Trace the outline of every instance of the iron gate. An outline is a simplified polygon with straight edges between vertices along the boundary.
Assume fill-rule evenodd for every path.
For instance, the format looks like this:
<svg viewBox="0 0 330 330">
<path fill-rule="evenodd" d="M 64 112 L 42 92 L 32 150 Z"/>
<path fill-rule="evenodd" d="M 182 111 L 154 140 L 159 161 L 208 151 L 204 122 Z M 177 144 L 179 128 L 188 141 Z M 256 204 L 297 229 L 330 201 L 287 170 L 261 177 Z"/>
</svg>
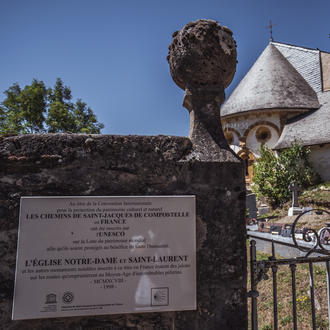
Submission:
<svg viewBox="0 0 330 330">
<path fill-rule="evenodd" d="M 250 261 L 251 289 L 248 293 L 248 297 L 251 298 L 251 326 L 252 330 L 258 329 L 258 323 L 257 304 L 259 293 L 257 288 L 260 281 L 268 279 L 268 272 L 271 270 L 273 285 L 273 329 L 278 329 L 278 310 L 277 287 L 277 275 L 278 267 L 289 264 L 291 275 L 292 305 L 292 311 L 293 329 L 297 330 L 296 279 L 296 268 L 297 264 L 309 264 L 310 294 L 310 304 L 312 320 L 312 329 L 316 329 L 316 324 L 313 263 L 324 263 L 326 270 L 328 305 L 328 318 L 330 326 L 330 233 L 330 229 L 324 228 L 324 231 L 327 231 L 329 240 L 325 241 L 324 234 L 322 237 L 322 231 L 317 232 L 316 230 L 309 228 L 304 228 L 302 235 L 302 241 L 310 243 L 310 247 L 298 243 L 296 231 L 298 222 L 303 216 L 309 212 L 314 212 L 325 213 L 330 215 L 329 211 L 318 209 L 313 209 L 298 215 L 293 224 L 291 229 L 292 243 L 276 241 L 276 244 L 286 245 L 306 253 L 303 257 L 299 257 L 286 259 L 277 259 L 275 249 L 274 240 L 262 238 L 258 236 L 253 236 L 253 232 L 247 233 L 250 240 Z M 253 238 L 270 241 L 272 245 L 272 256 L 265 260 L 257 260 L 256 253 L 256 242 Z M 317 254 L 318 256 L 311 257 L 312 254 Z"/>
</svg>

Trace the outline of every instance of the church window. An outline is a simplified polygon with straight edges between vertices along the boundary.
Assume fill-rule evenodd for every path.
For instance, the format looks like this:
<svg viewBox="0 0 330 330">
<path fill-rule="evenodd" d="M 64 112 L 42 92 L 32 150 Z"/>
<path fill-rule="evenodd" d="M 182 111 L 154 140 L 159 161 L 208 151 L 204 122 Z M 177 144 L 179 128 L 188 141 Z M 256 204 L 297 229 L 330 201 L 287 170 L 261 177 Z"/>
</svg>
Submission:
<svg viewBox="0 0 330 330">
<path fill-rule="evenodd" d="M 260 126 L 256 131 L 256 138 L 258 142 L 262 143 L 266 143 L 271 137 L 271 132 L 269 128 L 264 126 Z"/>
</svg>

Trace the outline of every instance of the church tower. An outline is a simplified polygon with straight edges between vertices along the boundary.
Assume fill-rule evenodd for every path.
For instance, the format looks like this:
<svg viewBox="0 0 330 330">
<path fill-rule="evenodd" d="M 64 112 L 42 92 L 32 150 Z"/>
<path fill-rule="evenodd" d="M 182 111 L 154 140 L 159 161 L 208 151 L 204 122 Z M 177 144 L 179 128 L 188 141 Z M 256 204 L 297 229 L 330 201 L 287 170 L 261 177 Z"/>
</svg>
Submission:
<svg viewBox="0 0 330 330">
<path fill-rule="evenodd" d="M 324 112 L 324 97 L 330 100 L 329 84 L 330 74 L 330 54 L 317 50 L 294 46 L 271 41 L 222 107 L 221 112 L 222 123 L 226 138 L 232 149 L 246 162 L 246 184 L 252 183 L 253 171 L 252 164 L 260 155 L 260 145 L 264 144 L 272 149 L 281 149 L 278 144 L 284 137 L 283 133 L 288 123 L 295 119 L 299 121 L 302 116 L 308 116 L 322 107 Z M 329 165 L 330 163 L 330 128 L 323 142 L 329 145 Z M 305 145 L 310 145 L 306 136 L 305 141 L 296 141 Z M 330 101 L 326 113 L 330 121 Z"/>
</svg>

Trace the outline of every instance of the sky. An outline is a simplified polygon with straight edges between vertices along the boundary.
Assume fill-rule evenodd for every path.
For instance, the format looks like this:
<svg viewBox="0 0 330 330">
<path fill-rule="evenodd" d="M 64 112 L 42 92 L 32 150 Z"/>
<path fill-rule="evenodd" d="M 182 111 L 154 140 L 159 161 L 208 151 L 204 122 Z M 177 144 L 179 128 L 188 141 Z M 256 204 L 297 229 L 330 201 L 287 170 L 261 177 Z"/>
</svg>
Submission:
<svg viewBox="0 0 330 330">
<path fill-rule="evenodd" d="M 324 0 L 167 0 L 0 0 L 0 31 L 1 35 L 0 58 L 0 103 L 6 98 L 3 92 L 16 82 L 22 87 L 31 83 L 33 78 L 44 81 L 47 87 L 53 87 L 57 77 L 61 77 L 65 84 L 71 88 L 74 101 L 80 98 L 92 108 L 98 120 L 106 126 L 101 132 L 107 134 L 170 135 L 187 136 L 189 129 L 189 113 L 182 105 L 184 92 L 174 83 L 170 75 L 167 61 L 168 47 L 172 40 L 172 33 L 180 29 L 187 23 L 201 19 L 212 19 L 230 28 L 237 43 L 238 61 L 236 74 L 233 81 L 226 91 L 228 97 L 267 45 L 270 39 L 269 20 L 273 22 L 273 37 L 275 41 L 323 50 L 330 53 L 330 0 Z"/>
</svg>

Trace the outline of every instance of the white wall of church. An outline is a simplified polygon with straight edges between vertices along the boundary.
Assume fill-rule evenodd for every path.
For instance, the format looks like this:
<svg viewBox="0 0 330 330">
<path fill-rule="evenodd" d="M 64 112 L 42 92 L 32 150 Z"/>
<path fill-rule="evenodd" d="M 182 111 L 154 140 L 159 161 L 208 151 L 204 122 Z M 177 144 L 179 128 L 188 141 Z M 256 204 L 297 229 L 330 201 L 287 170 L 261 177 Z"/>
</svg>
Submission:
<svg viewBox="0 0 330 330">
<path fill-rule="evenodd" d="M 266 112 L 259 110 L 257 114 L 250 113 L 249 115 L 240 116 L 235 118 L 225 119 L 223 125 L 224 131 L 227 128 L 234 130 L 238 132 L 239 136 L 233 132 L 234 142 L 233 140 L 232 145 L 239 145 L 239 137 L 246 135 L 246 146 L 251 150 L 258 156 L 259 155 L 260 143 L 257 139 L 256 134 L 257 128 L 261 126 L 265 126 L 270 129 L 271 135 L 271 139 L 265 143 L 268 147 L 272 148 L 277 142 L 279 138 L 278 130 L 271 126 L 275 126 L 280 130 L 280 116 L 278 112 L 274 111 L 267 110 Z M 267 125 L 268 122 L 271 125 Z M 256 124 L 260 123 L 260 125 Z"/>
<path fill-rule="evenodd" d="M 323 181 L 330 181 L 330 144 L 327 144 L 322 147 L 318 146 L 311 146 L 311 152 L 310 157 L 309 159 L 314 169 L 321 177 Z"/>
<path fill-rule="evenodd" d="M 223 129 L 225 132 L 227 128 L 230 129 L 232 129 L 239 133 L 240 137 L 241 136 L 245 133 L 244 132 L 248 127 L 248 122 L 246 122 L 246 120 L 241 119 L 243 120 L 235 120 L 237 121 L 231 120 L 226 120 L 223 125 Z"/>
<path fill-rule="evenodd" d="M 226 127 L 234 129 L 242 136 L 243 136 L 247 129 L 258 122 L 262 121 L 266 121 L 270 122 L 280 128 L 280 117 L 278 113 L 271 113 L 268 109 L 267 113 L 262 113 L 262 109 L 256 114 L 251 114 L 234 118 L 224 120 L 223 127 L 225 131 Z"/>
<path fill-rule="evenodd" d="M 256 133 L 259 127 L 267 127 L 270 131 L 271 135 L 270 139 L 266 142 L 264 143 L 267 147 L 272 148 L 274 147 L 277 142 L 279 138 L 279 135 L 277 131 L 272 127 L 265 125 L 261 125 L 253 128 L 249 133 L 246 140 L 246 145 L 248 149 L 252 150 L 255 155 L 260 156 L 260 148 L 261 142 L 259 142 L 257 138 Z"/>
<path fill-rule="evenodd" d="M 231 132 L 233 137 L 233 139 L 232 144 L 238 146 L 239 146 L 239 137 L 235 132 Z"/>
</svg>

